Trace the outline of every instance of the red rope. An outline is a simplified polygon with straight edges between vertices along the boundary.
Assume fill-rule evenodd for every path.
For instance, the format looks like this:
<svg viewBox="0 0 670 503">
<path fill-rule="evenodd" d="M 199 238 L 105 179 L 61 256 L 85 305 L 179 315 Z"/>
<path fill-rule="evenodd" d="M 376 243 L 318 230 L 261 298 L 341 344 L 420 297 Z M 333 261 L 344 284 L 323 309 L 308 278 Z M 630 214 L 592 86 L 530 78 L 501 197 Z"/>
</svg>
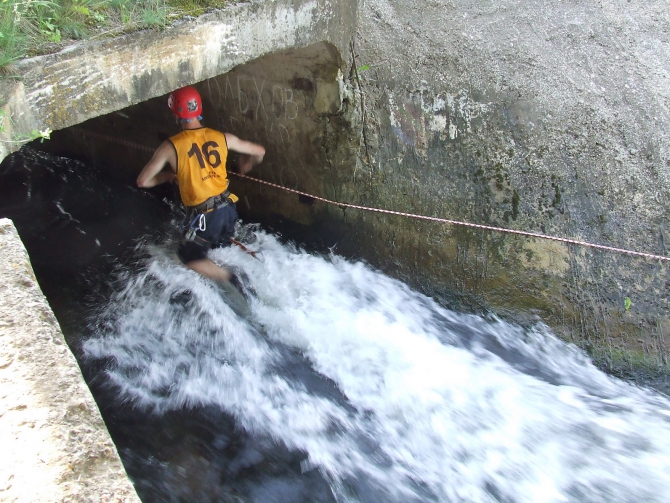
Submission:
<svg viewBox="0 0 670 503">
<path fill-rule="evenodd" d="M 418 219 L 438 222 L 493 231 L 520 235 L 562 242 L 599 249 L 616 252 L 648 258 L 670 261 L 670 257 L 653 254 L 586 242 L 572 239 L 553 236 L 530 232 L 458 221 L 443 218 L 420 215 L 396 211 L 339 202 L 316 196 L 310 194 L 269 182 L 248 176 L 230 172 L 232 174 L 238 177 L 250 180 L 304 196 L 330 204 L 351 208 Z"/>
<path fill-rule="evenodd" d="M 286 191 L 338 206 L 380 213 L 389 214 L 418 219 L 487 230 L 555 241 L 603 250 L 665 261 L 670 261 L 670 257 L 592 243 L 571 239 L 505 228 L 484 225 L 441 218 L 408 213 L 334 201 L 313 195 L 256 178 L 231 172 L 229 173 L 238 177 L 250 180 Z M 89 131 L 77 130 L 84 134 L 138 149 L 153 152 L 152 148 L 132 142 L 118 139 L 102 134 Z"/>
</svg>

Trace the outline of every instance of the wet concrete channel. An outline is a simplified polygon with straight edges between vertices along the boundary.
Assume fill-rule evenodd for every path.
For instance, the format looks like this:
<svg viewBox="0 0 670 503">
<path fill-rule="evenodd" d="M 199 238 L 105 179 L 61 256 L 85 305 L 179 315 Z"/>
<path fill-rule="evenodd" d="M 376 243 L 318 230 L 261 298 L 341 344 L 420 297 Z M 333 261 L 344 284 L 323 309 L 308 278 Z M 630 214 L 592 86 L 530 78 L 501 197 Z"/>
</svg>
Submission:
<svg viewBox="0 0 670 503">
<path fill-rule="evenodd" d="M 204 97 L 205 123 L 267 146 L 266 160 L 252 176 L 334 201 L 567 237 L 667 256 L 668 190 L 670 186 L 670 140 L 662 132 L 670 122 L 667 80 L 670 18 L 660 1 L 632 7 L 624 1 L 600 5 L 549 3 L 547 16 L 531 5 L 508 2 L 431 2 L 419 10 L 403 0 L 362 2 L 255 2 L 234 6 L 156 33 L 141 33 L 118 40 L 90 43 L 17 65 L 23 80 L 2 83 L 6 115 L 12 118 L 3 135 L 8 140 L 30 129 L 53 128 L 52 140 L 31 147 L 46 154 L 69 158 L 95 170 L 78 178 L 83 191 L 74 205 L 101 225 L 87 236 L 74 232 L 67 239 L 79 263 L 73 265 L 71 255 L 55 253 L 34 269 L 55 269 L 65 279 L 107 254 L 127 257 L 130 242 L 149 231 L 170 235 L 164 212 L 173 210 L 170 191 L 162 188 L 136 201 L 133 180 L 151 154 L 138 146 L 155 147 L 176 130 L 164 100 L 173 87 L 193 83 Z M 492 314 L 528 327 L 543 322 L 562 338 L 587 351 L 602 369 L 667 390 L 669 340 L 667 263 L 536 239 L 339 208 L 248 181 L 235 179 L 241 217 L 321 252 L 329 250 L 351 259 L 360 259 L 447 305 L 472 313 Z M 58 209 L 52 202 L 60 197 L 46 174 L 41 177 L 44 214 L 30 217 L 51 226 Z M 10 169 L 3 176 L 3 197 L 19 196 L 27 178 Z M 117 193 L 87 194 L 84 188 L 102 181 Z M 133 212 L 109 219 L 125 196 Z M 18 231 L 28 212 L 13 212 Z M 4 157 L 16 144 L 5 142 Z M 6 205 L 0 216 L 13 216 Z"/>
</svg>

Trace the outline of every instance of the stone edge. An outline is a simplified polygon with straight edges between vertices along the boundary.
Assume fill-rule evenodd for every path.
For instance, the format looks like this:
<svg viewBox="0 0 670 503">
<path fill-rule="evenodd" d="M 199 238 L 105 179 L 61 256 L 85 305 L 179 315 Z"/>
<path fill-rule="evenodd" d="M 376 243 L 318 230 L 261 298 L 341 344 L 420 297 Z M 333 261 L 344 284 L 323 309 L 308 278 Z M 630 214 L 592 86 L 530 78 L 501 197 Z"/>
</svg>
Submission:
<svg viewBox="0 0 670 503">
<path fill-rule="evenodd" d="M 84 380 L 74 356 L 68 347 L 55 317 L 37 282 L 26 250 L 11 220 L 0 218 L 0 277 L 2 281 L 2 294 L 0 298 L 0 443 L 3 447 L 3 454 L 0 458 L 0 501 L 47 502 L 140 502 L 128 477 L 94 400 Z"/>
</svg>

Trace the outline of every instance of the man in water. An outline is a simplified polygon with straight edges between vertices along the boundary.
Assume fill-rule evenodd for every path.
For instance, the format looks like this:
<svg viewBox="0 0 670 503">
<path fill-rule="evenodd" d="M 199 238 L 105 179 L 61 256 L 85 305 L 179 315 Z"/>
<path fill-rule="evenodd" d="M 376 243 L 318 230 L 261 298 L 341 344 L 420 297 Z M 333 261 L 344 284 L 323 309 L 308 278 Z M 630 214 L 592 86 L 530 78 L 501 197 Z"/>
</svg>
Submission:
<svg viewBox="0 0 670 503">
<path fill-rule="evenodd" d="M 237 216 L 235 203 L 239 198 L 228 191 L 229 181 L 227 177 L 226 166 L 228 150 L 240 153 L 238 167 L 239 173 L 244 174 L 262 161 L 265 153 L 264 146 L 243 140 L 229 133 L 224 133 L 202 126 L 202 100 L 195 87 L 187 86 L 170 93 L 168 104 L 181 128 L 181 132 L 165 141 L 156 150 L 152 158 L 143 168 L 137 179 L 137 185 L 141 188 L 150 188 L 162 183 L 177 181 L 181 198 L 187 210 L 188 227 L 178 250 L 179 259 L 188 267 L 204 276 L 221 283 L 229 282 L 231 275 L 229 271 L 217 265 L 206 257 L 211 248 L 229 245 Z"/>
</svg>

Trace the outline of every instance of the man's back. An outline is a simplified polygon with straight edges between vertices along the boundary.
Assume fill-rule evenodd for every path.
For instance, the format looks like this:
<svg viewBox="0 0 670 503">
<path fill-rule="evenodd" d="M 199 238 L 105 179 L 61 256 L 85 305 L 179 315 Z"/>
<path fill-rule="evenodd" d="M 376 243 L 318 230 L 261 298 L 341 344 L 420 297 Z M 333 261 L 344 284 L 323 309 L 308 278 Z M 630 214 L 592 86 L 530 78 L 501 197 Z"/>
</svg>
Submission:
<svg viewBox="0 0 670 503">
<path fill-rule="evenodd" d="M 194 129 L 185 129 L 168 140 L 174 145 L 177 156 L 176 172 L 181 198 L 185 206 L 190 207 L 198 205 L 211 197 L 219 195 L 227 190 L 229 183 L 226 170 L 226 162 L 228 154 L 227 142 L 224 134 L 214 129 L 201 127 Z"/>
</svg>

